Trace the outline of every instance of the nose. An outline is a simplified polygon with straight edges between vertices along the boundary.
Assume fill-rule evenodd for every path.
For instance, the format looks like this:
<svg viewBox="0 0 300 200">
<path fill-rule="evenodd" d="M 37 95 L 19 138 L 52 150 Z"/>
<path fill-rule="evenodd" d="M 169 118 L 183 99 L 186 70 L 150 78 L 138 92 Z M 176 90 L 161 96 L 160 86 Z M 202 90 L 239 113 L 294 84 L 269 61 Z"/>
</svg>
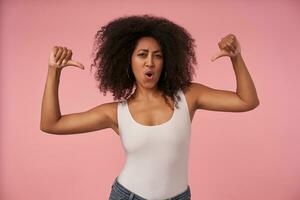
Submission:
<svg viewBox="0 0 300 200">
<path fill-rule="evenodd" d="M 151 55 L 149 55 L 146 61 L 146 65 L 149 66 L 153 66 L 154 64 L 153 59 Z"/>
</svg>

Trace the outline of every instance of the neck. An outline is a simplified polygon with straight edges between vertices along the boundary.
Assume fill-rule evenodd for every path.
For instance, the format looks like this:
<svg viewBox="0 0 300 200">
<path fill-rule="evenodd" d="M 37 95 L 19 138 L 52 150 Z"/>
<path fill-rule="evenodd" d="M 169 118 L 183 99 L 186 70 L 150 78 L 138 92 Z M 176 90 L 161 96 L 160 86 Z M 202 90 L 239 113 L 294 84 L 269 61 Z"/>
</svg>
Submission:
<svg viewBox="0 0 300 200">
<path fill-rule="evenodd" d="M 137 86 L 132 96 L 133 96 L 133 98 L 137 100 L 148 101 L 153 101 L 162 96 L 162 92 L 158 90 L 157 86 L 156 86 L 152 88 L 148 88 L 142 87 L 138 85 Z"/>
</svg>

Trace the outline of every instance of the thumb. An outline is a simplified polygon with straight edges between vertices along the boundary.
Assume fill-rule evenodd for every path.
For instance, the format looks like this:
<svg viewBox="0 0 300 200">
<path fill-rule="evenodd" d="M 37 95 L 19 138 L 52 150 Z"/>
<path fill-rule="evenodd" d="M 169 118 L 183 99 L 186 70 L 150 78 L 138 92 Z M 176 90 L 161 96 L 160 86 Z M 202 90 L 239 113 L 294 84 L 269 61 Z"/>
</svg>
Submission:
<svg viewBox="0 0 300 200">
<path fill-rule="evenodd" d="M 212 62 L 221 57 L 225 56 L 229 56 L 231 54 L 227 52 L 228 51 L 222 50 L 221 51 L 215 54 L 211 59 Z"/>
<path fill-rule="evenodd" d="M 82 69 L 83 71 L 84 69 L 84 65 L 79 62 L 72 60 L 68 60 L 68 62 L 64 65 L 67 66 L 74 66 Z"/>
</svg>

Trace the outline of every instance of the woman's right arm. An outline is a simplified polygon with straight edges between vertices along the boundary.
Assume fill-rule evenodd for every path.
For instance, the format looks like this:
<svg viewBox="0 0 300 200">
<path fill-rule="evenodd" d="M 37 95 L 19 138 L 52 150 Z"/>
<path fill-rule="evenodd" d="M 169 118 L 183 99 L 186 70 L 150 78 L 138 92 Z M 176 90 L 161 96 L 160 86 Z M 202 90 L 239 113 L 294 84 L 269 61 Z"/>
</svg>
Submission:
<svg viewBox="0 0 300 200">
<path fill-rule="evenodd" d="M 60 79 L 61 70 L 50 67 L 48 67 L 48 73 L 45 87 L 43 96 L 41 114 L 40 128 L 41 130 L 46 132 L 50 132 L 53 127 L 58 121 L 61 117 L 61 115 L 58 96 L 58 90 Z"/>
<path fill-rule="evenodd" d="M 80 63 L 71 60 L 72 52 L 66 48 L 58 47 L 54 47 L 50 55 L 48 67 L 48 73 L 44 91 L 42 103 L 41 114 L 40 129 L 45 132 L 55 134 L 73 134 L 94 131 L 106 128 L 112 127 L 112 122 L 111 111 L 115 108 L 112 103 L 106 103 L 95 107 L 87 111 L 78 113 L 74 113 L 66 115 L 61 116 L 60 108 L 59 104 L 58 91 L 60 79 L 62 68 L 71 65 L 84 69 L 84 66 Z"/>
</svg>

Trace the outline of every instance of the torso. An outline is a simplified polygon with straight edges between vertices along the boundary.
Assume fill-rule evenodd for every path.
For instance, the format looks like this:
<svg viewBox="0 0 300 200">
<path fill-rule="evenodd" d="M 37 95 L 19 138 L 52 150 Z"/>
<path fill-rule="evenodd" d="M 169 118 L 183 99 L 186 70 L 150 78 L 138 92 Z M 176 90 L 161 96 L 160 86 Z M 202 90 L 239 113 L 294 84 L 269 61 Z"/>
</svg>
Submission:
<svg viewBox="0 0 300 200">
<path fill-rule="evenodd" d="M 151 103 L 147 102 L 146 104 L 141 102 L 128 101 L 128 107 L 131 114 L 134 119 L 141 124 L 148 126 L 151 126 L 161 124 L 168 121 L 172 116 L 174 111 L 168 106 L 163 98 L 161 98 L 161 99 Z M 192 122 L 196 109 L 196 97 L 192 91 L 191 87 L 184 91 L 183 92 L 184 94 L 188 105 L 191 122 Z M 117 110 L 118 102 L 114 102 L 114 110 L 111 114 L 111 119 L 112 117 L 113 124 L 111 128 L 119 135 L 118 123 L 117 116 Z M 174 109 L 174 102 L 170 99 L 172 98 L 167 97 L 170 101 Z"/>
</svg>

